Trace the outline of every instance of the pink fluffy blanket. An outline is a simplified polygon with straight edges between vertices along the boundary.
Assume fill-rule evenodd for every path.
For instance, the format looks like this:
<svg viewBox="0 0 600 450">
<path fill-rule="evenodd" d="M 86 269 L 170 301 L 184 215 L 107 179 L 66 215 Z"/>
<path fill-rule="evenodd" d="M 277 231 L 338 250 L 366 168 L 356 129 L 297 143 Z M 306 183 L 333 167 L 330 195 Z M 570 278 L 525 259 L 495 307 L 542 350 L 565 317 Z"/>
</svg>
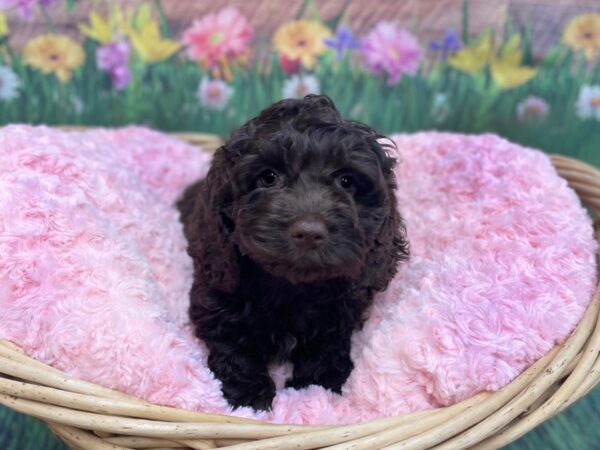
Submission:
<svg viewBox="0 0 600 450">
<path fill-rule="evenodd" d="M 316 386 L 299 391 L 279 389 L 272 412 L 258 414 L 247 408 L 233 414 L 289 423 L 332 423 L 353 422 L 451 404 L 483 390 L 498 390 L 570 333 L 581 317 L 595 287 L 595 246 L 590 219 L 572 190 L 557 176 L 547 156 L 495 137 L 426 133 L 410 136 L 394 136 L 398 147 L 398 203 L 407 225 L 412 254 L 386 292 L 378 296 L 363 329 L 354 335 L 352 356 L 356 366 L 339 396 Z M 207 173 L 209 155 L 159 133 L 140 128 L 69 133 L 43 128 L 10 126 L 0 130 L 0 337 L 16 342 L 32 356 L 77 377 L 136 395 L 155 403 L 217 413 L 232 413 L 220 393 L 220 386 L 206 366 L 206 349 L 192 334 L 187 317 L 188 289 L 191 283 L 192 267 L 174 203 L 186 185 Z"/>
</svg>

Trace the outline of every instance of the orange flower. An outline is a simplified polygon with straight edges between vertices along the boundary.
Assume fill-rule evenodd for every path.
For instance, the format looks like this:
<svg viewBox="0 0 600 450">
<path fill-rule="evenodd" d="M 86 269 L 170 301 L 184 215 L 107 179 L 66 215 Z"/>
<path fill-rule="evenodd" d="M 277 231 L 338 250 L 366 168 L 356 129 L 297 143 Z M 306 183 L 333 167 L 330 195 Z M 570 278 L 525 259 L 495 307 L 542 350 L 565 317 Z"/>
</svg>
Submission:
<svg viewBox="0 0 600 450">
<path fill-rule="evenodd" d="M 331 36 L 330 30 L 321 23 L 317 21 L 298 20 L 287 23 L 280 27 L 276 32 L 274 38 L 274 45 L 275 49 L 279 54 L 284 55 L 290 60 L 294 60 L 299 59 L 306 68 L 311 69 L 314 65 L 317 57 L 324 52 L 327 48 L 323 41 Z"/>
<path fill-rule="evenodd" d="M 26 45 L 24 49 L 24 62 L 28 65 L 38 69 L 45 73 L 54 73 L 62 83 L 66 83 L 71 77 L 72 71 L 82 65 L 85 59 L 85 54 L 82 46 L 67 36 L 48 34 L 36 37 L 30 40 Z"/>
<path fill-rule="evenodd" d="M 582 50 L 587 60 L 593 60 L 600 50 L 600 14 L 588 14 L 575 17 L 568 23 L 564 30 L 563 37 L 563 42 L 575 50 Z"/>
</svg>

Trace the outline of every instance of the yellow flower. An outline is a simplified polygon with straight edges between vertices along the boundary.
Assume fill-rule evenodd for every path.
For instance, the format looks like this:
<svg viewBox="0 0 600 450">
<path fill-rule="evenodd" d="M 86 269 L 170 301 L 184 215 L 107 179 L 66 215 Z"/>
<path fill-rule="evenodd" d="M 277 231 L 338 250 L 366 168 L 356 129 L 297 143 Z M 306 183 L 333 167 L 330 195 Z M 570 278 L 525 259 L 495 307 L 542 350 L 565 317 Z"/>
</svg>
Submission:
<svg viewBox="0 0 600 450">
<path fill-rule="evenodd" d="M 492 47 L 491 36 L 488 32 L 478 43 L 470 47 L 467 47 L 453 54 L 447 61 L 449 65 L 459 70 L 473 75 L 479 72 L 487 66 L 492 56 Z"/>
<path fill-rule="evenodd" d="M 168 58 L 176 52 L 180 48 L 181 44 L 173 40 L 163 39 L 160 35 L 159 27 L 157 22 L 149 20 L 138 30 L 130 28 L 129 35 L 133 46 L 140 57 L 145 61 L 151 63 L 157 62 Z"/>
<path fill-rule="evenodd" d="M 0 13 L 0 38 L 2 38 L 8 35 L 9 31 L 8 25 L 4 14 L 1 10 Z"/>
<path fill-rule="evenodd" d="M 486 67 L 489 66 L 492 78 L 497 86 L 501 89 L 509 89 L 522 85 L 537 75 L 537 69 L 521 65 L 522 61 L 522 53 L 520 49 L 521 41 L 520 36 L 516 34 L 511 37 L 502 48 L 499 56 L 496 56 L 491 41 L 491 36 L 488 32 L 477 44 L 466 48 L 456 53 L 448 59 L 448 64 L 457 69 L 472 75 L 477 74 Z"/>
<path fill-rule="evenodd" d="M 113 42 L 118 35 L 123 35 L 127 34 L 131 27 L 133 21 L 138 29 L 145 24 L 149 19 L 151 12 L 150 6 L 144 2 L 139 9 L 137 15 L 134 15 L 133 9 L 129 8 L 125 11 L 115 6 L 111 12 L 109 17 L 103 17 L 93 11 L 89 13 L 89 25 L 83 24 L 79 24 L 79 30 L 87 37 L 104 45 Z"/>
<path fill-rule="evenodd" d="M 45 73 L 54 73 L 62 83 L 67 82 L 70 78 L 73 70 L 81 66 L 86 58 L 82 46 L 67 36 L 48 34 L 36 37 L 30 40 L 26 45 L 24 49 L 24 63 L 38 69 Z"/>
<path fill-rule="evenodd" d="M 587 60 L 592 60 L 598 53 L 600 49 L 600 14 L 588 14 L 575 17 L 566 26 L 563 33 L 563 42 L 575 50 L 583 50 Z"/>
<path fill-rule="evenodd" d="M 113 32 L 109 20 L 102 17 L 92 10 L 89 15 L 89 21 L 90 25 L 80 24 L 78 29 L 86 36 L 102 44 L 107 44 L 113 41 Z"/>
<path fill-rule="evenodd" d="M 515 34 L 511 37 L 502 50 L 498 59 L 493 53 L 490 63 L 491 74 L 494 81 L 501 89 L 508 89 L 519 86 L 527 82 L 536 76 L 538 71 L 537 69 L 521 65 L 522 59 L 522 53 L 520 49 L 520 36 Z"/>
<path fill-rule="evenodd" d="M 526 83 L 537 75 L 538 70 L 534 68 L 507 63 L 500 60 L 495 59 L 491 62 L 490 66 L 492 77 L 497 86 L 503 89 L 508 89 L 516 87 Z"/>
<path fill-rule="evenodd" d="M 331 36 L 330 30 L 321 23 L 317 21 L 298 20 L 290 22 L 280 27 L 276 32 L 274 36 L 274 46 L 276 51 L 281 54 L 292 60 L 300 60 L 305 67 L 311 69 L 314 65 L 317 57 L 325 51 L 326 47 L 322 40 Z"/>
</svg>

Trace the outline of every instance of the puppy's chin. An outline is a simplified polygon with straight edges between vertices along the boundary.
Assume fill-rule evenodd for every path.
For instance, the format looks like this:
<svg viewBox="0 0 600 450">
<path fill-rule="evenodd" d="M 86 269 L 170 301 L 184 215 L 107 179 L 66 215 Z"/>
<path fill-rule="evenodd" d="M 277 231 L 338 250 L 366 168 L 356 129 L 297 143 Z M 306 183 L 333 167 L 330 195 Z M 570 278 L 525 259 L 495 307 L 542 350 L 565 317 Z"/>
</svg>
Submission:
<svg viewBox="0 0 600 450">
<path fill-rule="evenodd" d="M 285 279 L 292 284 L 303 284 L 316 283 L 338 278 L 357 278 L 361 271 L 361 265 L 357 262 L 351 265 L 347 265 L 343 267 L 329 266 L 322 267 L 314 266 L 307 266 L 290 263 L 268 263 L 263 261 L 259 264 L 263 270 L 276 277 Z"/>
</svg>

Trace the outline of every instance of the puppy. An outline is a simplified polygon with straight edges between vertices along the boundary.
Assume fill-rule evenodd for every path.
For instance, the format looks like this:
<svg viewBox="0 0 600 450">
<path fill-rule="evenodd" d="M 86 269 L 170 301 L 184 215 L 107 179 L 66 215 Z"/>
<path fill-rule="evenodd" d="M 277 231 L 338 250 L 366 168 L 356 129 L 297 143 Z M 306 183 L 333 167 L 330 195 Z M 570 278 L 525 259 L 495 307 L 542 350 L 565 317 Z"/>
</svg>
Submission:
<svg viewBox="0 0 600 450">
<path fill-rule="evenodd" d="M 398 262 L 408 258 L 408 248 L 404 227 L 396 207 L 393 168 L 394 160 L 387 155 L 384 137 L 365 125 L 343 120 L 327 96 L 308 95 L 303 99 L 286 99 L 273 104 L 232 134 L 227 143 L 217 150 L 206 179 L 188 188 L 178 205 L 195 271 L 190 296 L 190 315 L 197 335 L 209 348 L 208 366 L 222 383 L 222 392 L 232 406 L 249 406 L 259 410 L 270 409 L 276 389 L 267 369 L 270 363 L 288 361 L 293 363 L 293 377 L 286 386 L 298 389 L 315 383 L 338 393 L 354 367 L 350 355 L 352 332 L 360 326 L 375 293 L 384 290 L 396 272 Z"/>
</svg>

